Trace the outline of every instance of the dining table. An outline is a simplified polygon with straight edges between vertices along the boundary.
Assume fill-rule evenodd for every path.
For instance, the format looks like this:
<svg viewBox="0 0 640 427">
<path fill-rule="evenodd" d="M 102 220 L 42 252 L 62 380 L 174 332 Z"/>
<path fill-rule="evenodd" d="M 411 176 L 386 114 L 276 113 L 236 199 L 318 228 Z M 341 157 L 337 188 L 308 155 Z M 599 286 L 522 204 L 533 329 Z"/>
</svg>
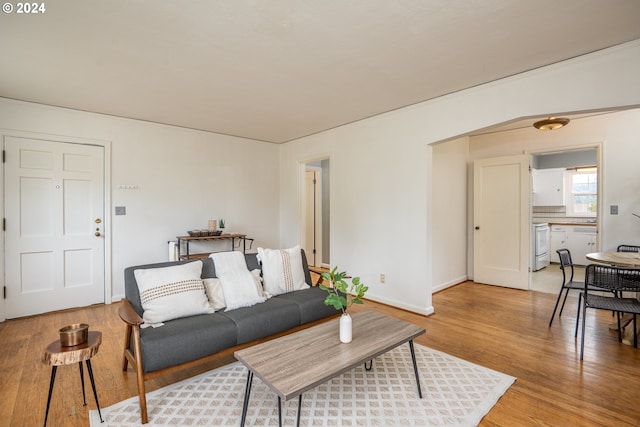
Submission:
<svg viewBox="0 0 640 427">
<path fill-rule="evenodd" d="M 592 253 L 588 253 L 586 256 L 587 259 L 594 262 L 599 263 L 607 264 L 615 266 L 626 267 L 640 268 L 640 254 L 636 252 L 596 252 Z"/>
</svg>

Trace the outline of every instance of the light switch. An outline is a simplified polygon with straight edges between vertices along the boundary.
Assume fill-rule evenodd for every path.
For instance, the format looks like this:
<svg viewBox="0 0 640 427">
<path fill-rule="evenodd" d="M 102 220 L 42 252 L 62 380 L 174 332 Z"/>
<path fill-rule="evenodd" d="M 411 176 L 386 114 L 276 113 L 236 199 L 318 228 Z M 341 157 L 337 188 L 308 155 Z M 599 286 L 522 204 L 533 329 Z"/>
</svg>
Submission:
<svg viewBox="0 0 640 427">
<path fill-rule="evenodd" d="M 116 206 L 115 209 L 115 215 L 126 215 L 126 207 L 124 206 Z"/>
<path fill-rule="evenodd" d="M 610 214 L 613 215 L 618 215 L 618 205 L 610 205 Z"/>
</svg>

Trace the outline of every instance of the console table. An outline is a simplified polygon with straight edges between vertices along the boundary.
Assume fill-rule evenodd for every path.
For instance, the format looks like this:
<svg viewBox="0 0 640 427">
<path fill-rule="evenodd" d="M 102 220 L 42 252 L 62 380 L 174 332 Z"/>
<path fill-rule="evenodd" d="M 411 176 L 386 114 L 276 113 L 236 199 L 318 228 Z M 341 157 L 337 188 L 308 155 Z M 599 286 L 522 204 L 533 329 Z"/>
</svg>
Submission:
<svg viewBox="0 0 640 427">
<path fill-rule="evenodd" d="M 186 236 L 177 236 L 177 245 L 178 259 L 188 260 L 189 259 L 200 259 L 208 257 L 210 253 L 191 254 L 189 246 L 191 242 L 217 241 L 220 240 L 229 240 L 231 244 L 231 251 L 235 249 L 236 240 L 243 242 L 243 253 L 246 253 L 246 244 L 247 240 L 253 241 L 253 239 L 247 238 L 245 234 L 231 233 L 233 234 L 223 234 L 216 236 L 202 236 L 198 237 Z M 182 244 L 184 241 L 185 253 L 181 254 L 182 248 Z"/>
</svg>

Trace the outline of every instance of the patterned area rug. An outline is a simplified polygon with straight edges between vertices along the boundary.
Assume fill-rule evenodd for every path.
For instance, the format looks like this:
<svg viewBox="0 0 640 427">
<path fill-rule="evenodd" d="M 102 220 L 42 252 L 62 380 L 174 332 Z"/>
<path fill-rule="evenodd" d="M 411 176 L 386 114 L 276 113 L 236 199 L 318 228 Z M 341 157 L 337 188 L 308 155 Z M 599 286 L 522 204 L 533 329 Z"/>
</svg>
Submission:
<svg viewBox="0 0 640 427">
<path fill-rule="evenodd" d="M 301 426 L 476 426 L 512 384 L 515 378 L 420 345 L 415 346 L 423 398 L 418 398 L 409 346 L 403 345 L 374 360 L 373 371 L 367 371 L 361 366 L 303 395 L 301 421 Z M 238 361 L 229 365 L 171 385 L 147 394 L 147 403 L 149 414 L 149 426 L 236 426 L 240 423 L 247 371 Z M 259 378 L 254 377 L 246 425 L 251 426 L 278 426 L 277 397 Z M 90 411 L 90 427 L 140 426 L 138 397 L 137 396 L 101 410 L 105 423 L 101 424 L 96 410 Z M 293 399 L 282 404 L 283 425 L 295 426 L 298 400 Z"/>
</svg>

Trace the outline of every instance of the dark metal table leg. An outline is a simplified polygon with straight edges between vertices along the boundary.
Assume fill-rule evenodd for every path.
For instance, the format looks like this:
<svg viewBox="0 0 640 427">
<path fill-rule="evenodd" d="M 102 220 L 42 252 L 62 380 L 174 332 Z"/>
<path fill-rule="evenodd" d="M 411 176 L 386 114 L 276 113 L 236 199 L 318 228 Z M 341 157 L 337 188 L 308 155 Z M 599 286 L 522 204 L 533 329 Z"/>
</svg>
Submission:
<svg viewBox="0 0 640 427">
<path fill-rule="evenodd" d="M 44 427 L 46 427 L 48 417 L 48 413 L 50 408 L 50 403 L 52 395 L 55 379 L 57 368 L 57 366 L 52 366 L 52 370 L 51 374 L 49 391 L 45 417 L 44 423 Z"/>
<path fill-rule="evenodd" d="M 281 402 L 281 398 L 282 397 L 278 396 L 278 413 L 279 423 L 279 427 L 282 427 L 282 413 Z"/>
<path fill-rule="evenodd" d="M 84 380 L 84 375 L 83 366 L 82 362 L 79 362 L 79 366 L 81 383 L 82 388 L 83 400 L 83 406 L 87 406 L 86 399 L 85 387 Z"/>
<path fill-rule="evenodd" d="M 100 404 L 99 403 L 95 384 L 94 377 L 91 364 L 89 359 L 86 360 L 87 370 L 88 370 L 94 397 L 97 406 L 97 410 L 98 410 L 101 423 L 105 422 L 104 421 L 101 414 Z"/>
<path fill-rule="evenodd" d="M 418 370 L 415 355 L 413 340 L 410 340 L 409 342 L 412 359 L 414 370 L 417 385 L 419 398 L 422 398 L 422 395 L 420 383 Z"/>
<path fill-rule="evenodd" d="M 246 418 L 250 393 L 252 385 L 253 373 L 251 370 L 248 370 L 247 380 L 245 390 L 245 394 L 244 398 L 242 414 L 241 419 L 241 427 L 245 425 Z"/>
<path fill-rule="evenodd" d="M 297 421 L 296 426 L 298 427 L 300 426 L 301 410 L 302 398 L 302 394 L 300 394 L 299 397 L 298 406 Z"/>
</svg>

